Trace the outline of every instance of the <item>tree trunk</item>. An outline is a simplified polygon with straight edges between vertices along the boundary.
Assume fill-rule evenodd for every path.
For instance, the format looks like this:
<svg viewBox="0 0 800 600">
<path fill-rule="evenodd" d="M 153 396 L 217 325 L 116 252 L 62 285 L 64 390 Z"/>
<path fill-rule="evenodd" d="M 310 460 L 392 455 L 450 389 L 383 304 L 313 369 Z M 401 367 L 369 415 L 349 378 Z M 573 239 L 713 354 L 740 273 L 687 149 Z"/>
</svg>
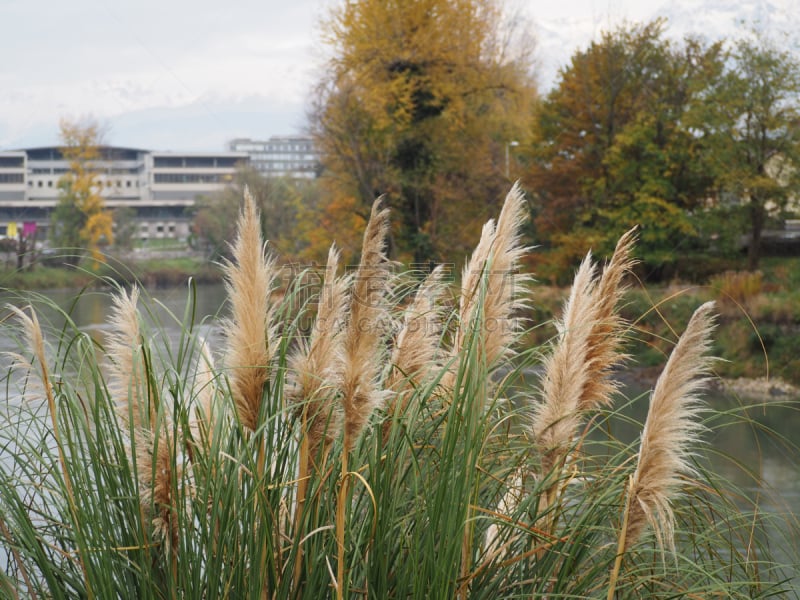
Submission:
<svg viewBox="0 0 800 600">
<path fill-rule="evenodd" d="M 759 267 L 761 255 L 761 245 L 763 229 L 765 224 L 766 216 L 766 212 L 763 201 L 758 198 L 751 198 L 751 206 L 750 210 L 751 222 L 751 234 L 748 249 L 748 271 L 756 271 Z"/>
</svg>

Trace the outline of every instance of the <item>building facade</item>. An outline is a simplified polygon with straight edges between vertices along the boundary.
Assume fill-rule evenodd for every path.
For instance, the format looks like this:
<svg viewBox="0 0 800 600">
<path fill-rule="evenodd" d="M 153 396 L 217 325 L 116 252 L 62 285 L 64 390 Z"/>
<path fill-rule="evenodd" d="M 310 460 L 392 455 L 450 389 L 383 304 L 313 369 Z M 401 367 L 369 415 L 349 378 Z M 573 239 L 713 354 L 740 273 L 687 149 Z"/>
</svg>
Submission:
<svg viewBox="0 0 800 600">
<path fill-rule="evenodd" d="M 190 232 L 190 218 L 186 208 L 193 206 L 198 197 L 220 190 L 232 182 L 238 165 L 249 162 L 249 154 L 241 152 L 193 153 L 157 152 L 131 148 L 102 146 L 99 160 L 92 161 L 97 176 L 98 189 L 108 209 L 127 207 L 134 209 L 138 228 L 137 237 L 143 240 L 158 238 L 186 239 Z M 50 215 L 59 198 L 59 181 L 69 170 L 69 164 L 62 155 L 59 147 L 42 147 L 0 153 L 0 235 L 7 235 L 26 224 L 27 229 L 36 228 L 38 240 L 44 239 L 50 223 Z"/>
<path fill-rule="evenodd" d="M 250 158 L 250 164 L 265 177 L 288 177 L 294 179 L 312 179 L 317 177 L 320 171 L 320 156 L 314 146 L 313 141 L 310 137 L 298 136 L 273 136 L 266 140 L 255 140 L 248 138 L 237 138 L 228 143 L 229 151 L 247 153 Z"/>
</svg>

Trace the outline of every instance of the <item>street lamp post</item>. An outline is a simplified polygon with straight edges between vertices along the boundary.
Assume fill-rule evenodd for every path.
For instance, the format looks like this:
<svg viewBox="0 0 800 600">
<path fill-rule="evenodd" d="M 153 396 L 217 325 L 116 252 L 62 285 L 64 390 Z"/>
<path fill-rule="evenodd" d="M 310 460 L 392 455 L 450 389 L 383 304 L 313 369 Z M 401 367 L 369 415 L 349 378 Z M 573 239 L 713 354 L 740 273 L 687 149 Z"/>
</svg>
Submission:
<svg viewBox="0 0 800 600">
<path fill-rule="evenodd" d="M 507 142 L 505 146 L 505 175 L 507 179 L 510 179 L 510 148 L 519 146 L 519 142 L 516 140 L 512 140 Z"/>
</svg>

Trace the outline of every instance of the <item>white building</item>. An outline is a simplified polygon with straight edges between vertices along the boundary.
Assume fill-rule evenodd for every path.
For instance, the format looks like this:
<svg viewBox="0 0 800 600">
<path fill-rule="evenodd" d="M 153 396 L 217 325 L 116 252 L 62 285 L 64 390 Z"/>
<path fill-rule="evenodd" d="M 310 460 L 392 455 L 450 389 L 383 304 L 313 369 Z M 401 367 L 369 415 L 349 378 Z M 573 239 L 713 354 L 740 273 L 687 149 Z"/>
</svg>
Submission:
<svg viewBox="0 0 800 600">
<path fill-rule="evenodd" d="M 228 143 L 229 149 L 233 152 L 243 152 L 248 154 L 250 158 L 250 164 L 265 177 L 289 177 L 295 179 L 312 179 L 318 176 L 320 168 L 320 157 L 310 137 L 296 136 L 273 136 L 266 140 L 255 140 L 248 138 L 237 138 Z"/>
<path fill-rule="evenodd" d="M 98 174 L 98 186 L 107 208 L 130 207 L 135 210 L 139 228 L 138 237 L 142 239 L 157 238 L 185 239 L 190 234 L 190 218 L 186 211 L 199 197 L 222 189 L 233 181 L 237 165 L 249 162 L 249 155 L 239 152 L 193 153 L 157 152 L 130 148 L 103 146 L 100 150 L 100 159 L 92 162 Z M 6 235 L 10 223 L 16 223 L 15 230 L 23 223 L 36 223 L 37 230 L 47 229 L 50 224 L 50 214 L 59 199 L 58 181 L 69 171 L 69 163 L 63 157 L 59 147 L 42 147 L 0 153 L 0 235 Z"/>
</svg>

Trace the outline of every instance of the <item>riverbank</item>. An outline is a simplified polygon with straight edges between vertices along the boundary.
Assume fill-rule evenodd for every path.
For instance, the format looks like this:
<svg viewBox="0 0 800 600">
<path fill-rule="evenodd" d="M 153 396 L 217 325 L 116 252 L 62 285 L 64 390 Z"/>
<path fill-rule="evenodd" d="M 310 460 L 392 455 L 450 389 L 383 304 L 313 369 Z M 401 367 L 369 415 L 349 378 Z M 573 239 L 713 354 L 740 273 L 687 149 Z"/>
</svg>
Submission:
<svg viewBox="0 0 800 600">
<path fill-rule="evenodd" d="M 622 315 L 631 325 L 626 350 L 632 357 L 631 364 L 641 377 L 652 371 L 657 375 L 678 336 L 696 307 L 709 300 L 716 300 L 719 317 L 712 353 L 722 359 L 716 364 L 716 372 L 737 395 L 766 399 L 780 397 L 783 393 L 800 397 L 800 355 L 796 347 L 800 331 L 800 259 L 783 259 L 778 261 L 766 261 L 763 273 L 725 273 L 702 285 L 676 283 L 646 286 L 633 281 L 623 304 Z M 149 252 L 121 258 L 110 258 L 107 263 L 70 268 L 36 265 L 34 269 L 19 271 L 8 269 L 0 273 L 0 289 L 21 290 L 86 289 L 106 286 L 112 281 L 127 285 L 137 280 L 148 290 L 184 285 L 190 277 L 198 284 L 217 284 L 223 279 L 220 266 L 197 255 L 171 255 Z M 531 328 L 525 337 L 524 345 L 534 346 L 546 343 L 557 333 L 552 321 L 559 315 L 569 289 L 536 284 L 531 291 L 531 308 L 526 317 Z"/>
<path fill-rule="evenodd" d="M 111 257 L 104 263 L 94 263 L 88 260 L 76 267 L 66 267 L 62 265 L 40 264 L 22 270 L 8 269 L 0 272 L 0 288 L 15 290 L 78 289 L 103 287 L 112 281 L 122 284 L 139 282 L 147 289 L 182 285 L 191 277 L 198 283 L 219 283 L 222 279 L 220 266 L 197 255 L 187 255 L 177 256 L 148 253 L 133 260 Z"/>
</svg>

